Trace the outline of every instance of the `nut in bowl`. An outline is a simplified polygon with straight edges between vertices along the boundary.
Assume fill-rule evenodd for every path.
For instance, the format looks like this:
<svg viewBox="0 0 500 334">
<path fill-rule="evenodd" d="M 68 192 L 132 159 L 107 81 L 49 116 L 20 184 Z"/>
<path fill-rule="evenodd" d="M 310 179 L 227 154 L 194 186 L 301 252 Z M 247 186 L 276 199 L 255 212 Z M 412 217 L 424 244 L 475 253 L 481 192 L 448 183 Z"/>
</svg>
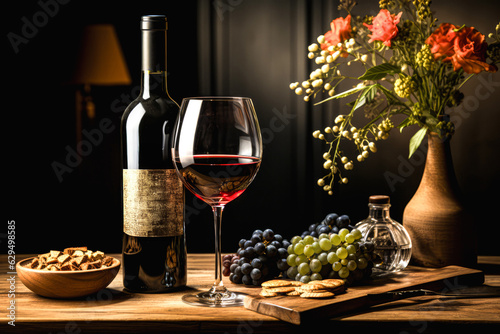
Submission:
<svg viewBox="0 0 500 334">
<path fill-rule="evenodd" d="M 83 297 L 97 292 L 105 288 L 111 283 L 118 273 L 121 264 L 119 260 L 110 256 L 106 256 L 101 252 L 93 252 L 84 247 L 75 247 L 71 248 L 67 248 L 63 251 L 51 251 L 48 253 L 19 261 L 16 266 L 18 276 L 25 286 L 36 294 L 46 297 L 63 299 Z"/>
</svg>

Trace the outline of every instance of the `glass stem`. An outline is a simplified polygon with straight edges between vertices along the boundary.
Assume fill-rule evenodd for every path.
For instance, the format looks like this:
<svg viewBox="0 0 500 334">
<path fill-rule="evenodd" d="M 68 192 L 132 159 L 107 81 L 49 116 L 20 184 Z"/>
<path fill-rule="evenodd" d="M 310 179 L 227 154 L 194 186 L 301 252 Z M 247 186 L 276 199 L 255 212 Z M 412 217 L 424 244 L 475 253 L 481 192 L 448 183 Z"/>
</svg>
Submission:
<svg viewBox="0 0 500 334">
<path fill-rule="evenodd" d="M 223 284 L 222 277 L 222 265 L 221 242 L 221 231 L 222 213 L 225 206 L 213 206 L 212 209 L 214 216 L 215 245 L 215 278 L 214 285 L 212 289 L 217 290 L 213 292 L 225 292 L 226 289 Z"/>
</svg>

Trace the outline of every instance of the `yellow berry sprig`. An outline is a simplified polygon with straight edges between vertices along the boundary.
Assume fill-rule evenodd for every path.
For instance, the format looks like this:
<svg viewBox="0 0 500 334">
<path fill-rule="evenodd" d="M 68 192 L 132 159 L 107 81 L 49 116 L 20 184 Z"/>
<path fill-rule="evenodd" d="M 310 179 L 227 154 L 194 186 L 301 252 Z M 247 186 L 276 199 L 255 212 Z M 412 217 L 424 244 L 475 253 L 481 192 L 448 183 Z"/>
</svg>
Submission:
<svg viewBox="0 0 500 334">
<path fill-rule="evenodd" d="M 377 152 L 377 147 L 375 141 L 387 139 L 394 125 L 390 119 L 384 119 L 377 125 L 373 123 L 362 128 L 358 129 L 351 124 L 352 114 L 347 115 L 338 115 L 335 120 L 335 125 L 325 128 L 323 132 L 319 130 L 313 131 L 313 137 L 323 141 L 328 145 L 329 149 L 323 155 L 324 162 L 322 167 L 329 172 L 317 181 L 318 186 L 322 187 L 329 195 L 333 195 L 332 185 L 336 179 L 341 185 L 349 182 L 348 178 L 343 175 L 342 171 L 351 171 L 354 167 L 354 159 L 349 158 L 344 152 L 340 150 L 340 144 L 341 140 L 346 140 L 353 141 L 357 148 L 358 154 L 355 160 L 362 162 L 369 157 L 371 153 Z"/>
</svg>

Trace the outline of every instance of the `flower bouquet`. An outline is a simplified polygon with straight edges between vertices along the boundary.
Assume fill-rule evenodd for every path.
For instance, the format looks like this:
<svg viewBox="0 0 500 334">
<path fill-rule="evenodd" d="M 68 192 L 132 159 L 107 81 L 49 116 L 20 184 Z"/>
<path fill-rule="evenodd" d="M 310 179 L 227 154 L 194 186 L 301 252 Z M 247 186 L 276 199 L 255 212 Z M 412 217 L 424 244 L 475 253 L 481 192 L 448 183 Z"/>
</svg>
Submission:
<svg viewBox="0 0 500 334">
<path fill-rule="evenodd" d="M 334 181 L 341 183 L 349 182 L 342 171 L 354 169 L 354 160 L 361 162 L 377 151 L 376 140 L 386 140 L 394 128 L 402 130 L 414 124 L 420 128 L 409 141 L 409 157 L 418 148 L 427 133 L 433 132 L 442 137 L 451 137 L 455 128 L 445 113 L 447 108 L 459 105 L 464 97 L 460 89 L 472 76 L 483 71 L 497 72 L 496 64 L 500 62 L 500 24 L 496 26 L 495 32 L 487 35 L 492 41 L 488 44 L 484 35 L 472 27 L 455 25 L 451 23 L 438 23 L 431 10 L 429 0 L 379 0 L 380 10 L 376 16 L 355 16 L 352 11 L 357 2 L 350 0 L 341 0 L 339 10 L 345 10 L 348 15 L 333 20 L 329 31 L 317 38 L 317 42 L 308 46 L 308 58 L 315 61 L 318 66 L 306 81 L 290 83 L 290 88 L 298 95 L 303 95 L 306 102 L 326 92 L 328 96 L 315 104 L 319 104 L 332 100 L 351 97 L 349 113 L 336 116 L 334 123 L 322 130 L 314 131 L 313 136 L 325 142 L 328 148 L 323 155 L 324 161 L 323 167 L 328 173 L 317 181 L 318 185 L 331 195 Z M 354 143 L 358 153 L 356 159 L 350 159 L 342 148 L 344 142 Z M 368 121 L 360 127 L 353 124 L 353 116 L 362 109 Z M 349 76 L 343 69 L 361 65 L 365 73 L 358 77 Z M 354 81 L 352 88 L 337 93 L 339 84 L 350 80 Z M 393 121 L 397 114 L 401 120 L 396 126 Z"/>
</svg>

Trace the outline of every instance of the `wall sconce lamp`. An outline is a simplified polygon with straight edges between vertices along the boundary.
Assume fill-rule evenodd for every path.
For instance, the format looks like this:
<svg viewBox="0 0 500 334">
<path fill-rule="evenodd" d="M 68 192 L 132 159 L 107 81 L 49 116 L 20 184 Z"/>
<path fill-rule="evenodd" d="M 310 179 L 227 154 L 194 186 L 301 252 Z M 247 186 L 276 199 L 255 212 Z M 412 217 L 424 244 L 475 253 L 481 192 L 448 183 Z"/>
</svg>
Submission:
<svg viewBox="0 0 500 334">
<path fill-rule="evenodd" d="M 77 65 L 70 83 L 80 85 L 83 87 L 76 90 L 76 121 L 77 143 L 81 141 L 82 121 L 83 112 L 85 112 L 87 118 L 92 120 L 95 116 L 95 106 L 92 100 L 91 91 L 91 85 L 107 86 L 118 85 L 127 85 L 131 84 L 131 80 L 119 42 L 113 25 L 109 24 L 97 24 L 84 27 L 77 60 Z"/>
</svg>

